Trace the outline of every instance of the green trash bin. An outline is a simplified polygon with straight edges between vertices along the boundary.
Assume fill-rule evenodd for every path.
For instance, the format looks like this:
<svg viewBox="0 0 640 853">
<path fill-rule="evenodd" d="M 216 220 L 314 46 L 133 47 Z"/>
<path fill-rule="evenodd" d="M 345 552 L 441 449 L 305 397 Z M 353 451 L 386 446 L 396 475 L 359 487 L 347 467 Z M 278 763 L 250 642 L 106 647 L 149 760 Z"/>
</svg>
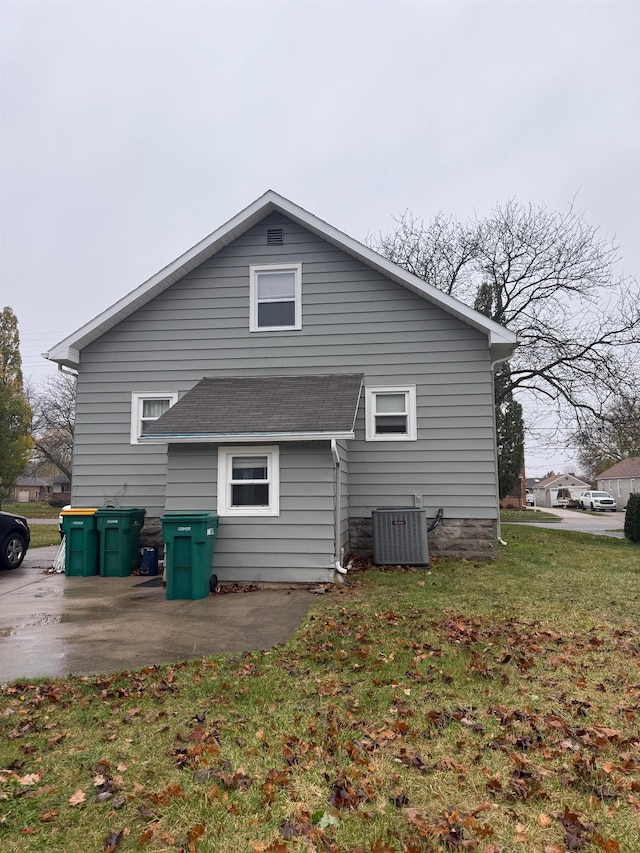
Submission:
<svg viewBox="0 0 640 853">
<path fill-rule="evenodd" d="M 65 572 L 67 576 L 92 576 L 99 574 L 99 558 L 98 535 L 96 520 L 96 508 L 73 508 L 61 512 L 65 547 Z"/>
<path fill-rule="evenodd" d="M 97 527 L 99 535 L 99 568 L 101 576 L 110 577 L 124 577 L 130 575 L 137 564 L 140 546 L 140 532 L 144 524 L 146 510 L 136 507 L 101 507 L 96 511 Z"/>
<path fill-rule="evenodd" d="M 213 552 L 218 525 L 218 515 L 207 511 L 168 511 L 161 518 L 163 538 L 165 546 L 166 599 L 201 599 L 209 596 L 212 573 Z"/>
</svg>

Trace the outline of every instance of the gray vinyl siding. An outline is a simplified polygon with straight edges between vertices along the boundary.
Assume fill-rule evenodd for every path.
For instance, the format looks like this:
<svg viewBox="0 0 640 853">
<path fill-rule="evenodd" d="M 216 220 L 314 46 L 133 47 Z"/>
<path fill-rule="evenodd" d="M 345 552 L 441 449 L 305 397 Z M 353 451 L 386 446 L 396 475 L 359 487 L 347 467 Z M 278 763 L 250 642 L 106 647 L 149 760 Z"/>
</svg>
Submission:
<svg viewBox="0 0 640 853">
<path fill-rule="evenodd" d="M 276 517 L 221 517 L 214 549 L 214 570 L 220 581 L 286 582 L 304 579 L 310 582 L 330 581 L 333 576 L 334 548 L 334 466 L 329 442 L 280 444 L 280 515 Z M 218 445 L 187 444 L 172 446 L 168 455 L 167 510 L 217 510 Z"/>
<path fill-rule="evenodd" d="M 340 460 L 338 470 L 338 484 L 340 499 L 339 538 L 339 546 L 346 551 L 348 547 L 349 531 L 349 467 L 348 442 L 337 442 L 337 448 Z"/>
<path fill-rule="evenodd" d="M 175 464 L 166 486 L 167 449 L 129 444 L 131 392 L 185 392 L 204 376 L 340 373 L 365 373 L 365 385 L 417 385 L 418 440 L 414 442 L 364 442 L 364 393 L 357 420 L 355 440 L 348 443 L 348 497 L 344 464 L 342 484 L 341 539 L 346 536 L 346 515 L 367 517 L 375 506 L 413 503 L 415 494 L 421 495 L 428 514 L 443 506 L 445 516 L 461 518 L 495 518 L 497 505 L 489 347 L 486 336 L 279 214 L 274 213 L 81 351 L 72 501 L 79 506 L 101 505 L 108 497 L 124 505 L 145 506 L 148 515 L 162 515 L 167 501 L 177 500 Z M 249 333 L 249 264 L 298 262 L 302 262 L 302 330 Z M 270 547 L 261 558 L 275 569 L 291 561 L 293 552 Z M 315 541 L 324 523 L 308 514 L 305 523 L 296 524 L 297 534 Z M 285 245 L 265 246 L 266 225 L 284 227 Z M 242 565 L 243 555 L 229 553 L 228 560 Z M 199 467 L 182 474 L 198 481 Z M 264 523 L 271 530 L 283 522 L 268 518 Z M 197 454 L 204 456 L 212 450 L 198 444 Z M 180 498 L 183 505 L 191 499 L 184 488 Z M 220 548 L 229 548 L 221 532 Z M 224 528 L 237 522 L 224 520 Z"/>
</svg>

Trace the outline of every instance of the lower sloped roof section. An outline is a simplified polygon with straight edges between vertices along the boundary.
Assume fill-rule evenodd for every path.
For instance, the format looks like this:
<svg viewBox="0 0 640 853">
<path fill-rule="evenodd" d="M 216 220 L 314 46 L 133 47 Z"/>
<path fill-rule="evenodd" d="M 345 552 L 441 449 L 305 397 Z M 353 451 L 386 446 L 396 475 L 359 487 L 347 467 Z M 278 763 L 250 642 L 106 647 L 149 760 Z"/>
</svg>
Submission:
<svg viewBox="0 0 640 853">
<path fill-rule="evenodd" d="M 205 441 L 227 442 L 273 440 L 352 439 L 363 379 L 363 374 L 340 375 L 228 377 L 204 378 L 156 421 L 150 424 L 139 439 L 146 443 L 167 443 Z"/>
</svg>

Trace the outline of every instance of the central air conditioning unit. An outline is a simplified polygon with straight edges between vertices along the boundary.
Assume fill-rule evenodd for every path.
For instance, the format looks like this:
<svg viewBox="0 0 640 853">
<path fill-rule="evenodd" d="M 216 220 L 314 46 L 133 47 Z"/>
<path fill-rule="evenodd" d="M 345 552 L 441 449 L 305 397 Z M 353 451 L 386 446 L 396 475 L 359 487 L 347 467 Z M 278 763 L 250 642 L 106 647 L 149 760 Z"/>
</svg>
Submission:
<svg viewBox="0 0 640 853">
<path fill-rule="evenodd" d="M 405 507 L 384 507 L 372 510 L 372 520 L 374 555 L 374 564 L 379 565 L 397 564 L 404 565 L 429 565 L 426 516 L 423 508 Z"/>
</svg>

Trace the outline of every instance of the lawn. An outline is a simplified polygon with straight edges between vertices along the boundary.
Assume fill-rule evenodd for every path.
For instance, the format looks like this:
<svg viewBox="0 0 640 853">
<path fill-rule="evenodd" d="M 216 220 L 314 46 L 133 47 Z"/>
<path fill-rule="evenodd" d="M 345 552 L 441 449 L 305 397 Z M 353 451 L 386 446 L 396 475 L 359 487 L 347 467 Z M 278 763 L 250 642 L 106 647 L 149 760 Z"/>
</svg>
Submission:
<svg viewBox="0 0 640 853">
<path fill-rule="evenodd" d="M 96 676 L 4 685 L 0 701 L 0 845 L 10 851 L 211 851 L 215 853 L 311 853 L 406 853 L 470 850 L 482 853 L 637 851 L 640 825 L 640 548 L 625 541 L 513 525 L 495 563 L 435 560 L 430 570 L 367 570 L 348 575 L 349 584 L 319 598 L 292 640 L 270 651 L 198 659 L 170 666 Z"/>
<path fill-rule="evenodd" d="M 30 530 L 31 536 L 29 550 L 36 548 L 60 544 L 60 537 L 58 525 L 57 524 L 34 524 L 30 525 Z"/>
<path fill-rule="evenodd" d="M 61 511 L 61 507 L 53 507 L 48 504 L 43 502 L 37 503 L 17 503 L 3 502 L 0 508 L 3 511 L 17 514 L 29 518 L 46 518 L 57 519 Z"/>
<path fill-rule="evenodd" d="M 513 509 L 509 510 L 505 509 L 500 511 L 500 516 L 503 523 L 513 522 L 526 523 L 551 522 L 561 522 L 562 518 L 555 514 L 533 509 Z"/>
</svg>

